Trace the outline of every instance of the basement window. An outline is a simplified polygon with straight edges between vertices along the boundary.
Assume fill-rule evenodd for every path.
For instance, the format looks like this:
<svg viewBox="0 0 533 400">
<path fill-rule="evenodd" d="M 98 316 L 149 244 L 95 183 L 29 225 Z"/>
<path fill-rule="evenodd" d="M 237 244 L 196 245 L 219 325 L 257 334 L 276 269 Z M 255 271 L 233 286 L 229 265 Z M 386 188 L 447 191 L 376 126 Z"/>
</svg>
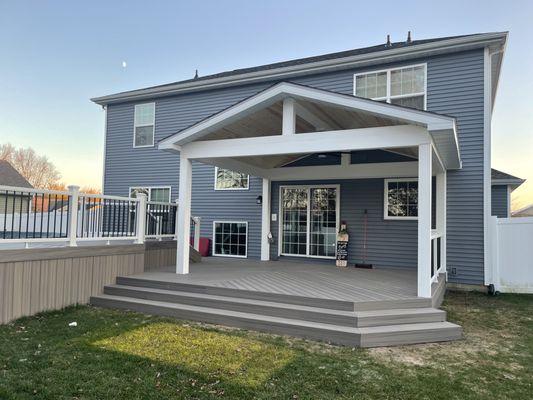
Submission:
<svg viewBox="0 0 533 400">
<path fill-rule="evenodd" d="M 426 110 L 426 64 L 421 64 L 412 66 L 384 70 L 367 73 L 354 74 L 354 95 L 375 100 L 412 108 Z"/>
<path fill-rule="evenodd" d="M 409 178 L 407 179 L 386 179 L 384 189 L 384 218 L 387 219 L 416 220 L 418 217 L 418 180 L 413 178 Z"/>
<path fill-rule="evenodd" d="M 213 221 L 213 255 L 218 256 L 234 257 L 247 258 L 247 237 L 248 223 L 244 221 Z"/>
<path fill-rule="evenodd" d="M 154 145 L 155 110 L 155 103 L 147 103 L 143 104 L 139 104 L 135 105 L 134 118 L 134 140 L 133 147 L 153 147 Z"/>
</svg>

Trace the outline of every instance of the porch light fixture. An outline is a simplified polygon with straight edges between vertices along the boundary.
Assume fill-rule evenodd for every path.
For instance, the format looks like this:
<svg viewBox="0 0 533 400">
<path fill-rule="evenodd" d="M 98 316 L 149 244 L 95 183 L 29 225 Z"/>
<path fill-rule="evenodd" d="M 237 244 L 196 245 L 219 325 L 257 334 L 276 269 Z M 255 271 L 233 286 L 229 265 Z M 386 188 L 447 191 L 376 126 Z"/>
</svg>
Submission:
<svg viewBox="0 0 533 400">
<path fill-rule="evenodd" d="M 257 196 L 256 200 L 256 204 L 261 205 L 262 205 L 262 195 L 258 195 L 260 196 Z"/>
</svg>

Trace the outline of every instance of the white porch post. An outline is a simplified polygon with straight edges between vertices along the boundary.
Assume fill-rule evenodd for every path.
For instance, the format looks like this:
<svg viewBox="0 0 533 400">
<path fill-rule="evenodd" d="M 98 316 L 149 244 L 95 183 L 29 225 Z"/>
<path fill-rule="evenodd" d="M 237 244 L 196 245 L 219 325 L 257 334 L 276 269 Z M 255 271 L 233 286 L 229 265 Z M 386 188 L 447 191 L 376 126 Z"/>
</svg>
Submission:
<svg viewBox="0 0 533 400">
<path fill-rule="evenodd" d="M 446 204 L 447 200 L 446 193 L 447 180 L 446 171 L 436 174 L 436 227 L 437 231 L 441 234 L 441 258 L 440 263 L 442 271 L 446 271 L 446 209 L 447 205 Z"/>
<path fill-rule="evenodd" d="M 417 286 L 418 297 L 431 297 L 431 203 L 432 165 L 432 144 L 419 144 L 418 189 L 418 263 Z"/>
<path fill-rule="evenodd" d="M 271 182 L 269 179 L 263 178 L 262 187 L 262 214 L 261 237 L 261 260 L 266 261 L 270 260 L 270 244 L 268 240 L 268 235 L 270 232 L 270 219 L 271 207 L 270 190 Z"/>
<path fill-rule="evenodd" d="M 290 98 L 286 98 L 283 102 L 282 130 L 282 135 L 289 135 L 295 133 L 296 122 L 295 103 L 294 99 Z"/>
<path fill-rule="evenodd" d="M 190 226 L 191 212 L 191 201 L 192 179 L 192 164 L 191 160 L 187 158 L 182 151 L 180 158 L 179 187 L 179 199 L 177 223 L 177 257 L 176 274 L 189 274 L 189 269 Z"/>
</svg>

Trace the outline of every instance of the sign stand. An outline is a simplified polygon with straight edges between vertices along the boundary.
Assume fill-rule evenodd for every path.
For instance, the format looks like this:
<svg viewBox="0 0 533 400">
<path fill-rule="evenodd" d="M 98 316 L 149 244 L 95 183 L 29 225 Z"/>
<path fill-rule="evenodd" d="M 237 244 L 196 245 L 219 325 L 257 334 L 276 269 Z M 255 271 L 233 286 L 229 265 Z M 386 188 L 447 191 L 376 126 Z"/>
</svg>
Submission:
<svg viewBox="0 0 533 400">
<path fill-rule="evenodd" d="M 336 267 L 347 267 L 348 259 L 348 245 L 349 237 L 346 224 L 343 220 L 341 223 L 340 229 L 337 235 L 336 252 Z"/>
</svg>

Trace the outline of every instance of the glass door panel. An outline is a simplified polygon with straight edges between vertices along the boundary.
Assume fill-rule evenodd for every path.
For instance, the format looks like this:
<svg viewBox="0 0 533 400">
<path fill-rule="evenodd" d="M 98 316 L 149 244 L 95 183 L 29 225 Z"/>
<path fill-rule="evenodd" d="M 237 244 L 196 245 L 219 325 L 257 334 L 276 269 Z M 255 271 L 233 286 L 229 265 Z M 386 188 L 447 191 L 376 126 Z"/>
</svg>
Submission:
<svg viewBox="0 0 533 400">
<path fill-rule="evenodd" d="M 282 188 L 282 196 L 281 196 L 283 215 L 282 238 L 282 253 L 292 255 L 307 255 L 307 227 L 308 193 L 307 189 L 293 188 Z"/>
<path fill-rule="evenodd" d="M 337 197 L 337 192 L 336 188 L 310 188 L 310 195 L 311 199 L 310 208 L 310 244 L 309 255 L 323 257 L 334 257 L 336 249 L 337 215 L 336 211 L 337 207 L 336 201 Z"/>
</svg>

